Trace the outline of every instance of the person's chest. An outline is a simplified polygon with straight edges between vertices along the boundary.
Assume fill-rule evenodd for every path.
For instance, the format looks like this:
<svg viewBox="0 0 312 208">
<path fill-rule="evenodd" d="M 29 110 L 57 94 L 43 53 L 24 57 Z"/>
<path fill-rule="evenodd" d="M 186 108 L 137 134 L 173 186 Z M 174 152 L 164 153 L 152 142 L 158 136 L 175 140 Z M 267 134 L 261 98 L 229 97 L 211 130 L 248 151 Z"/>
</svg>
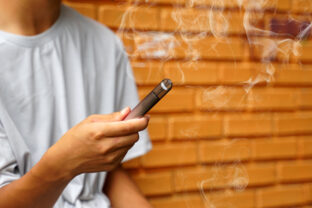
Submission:
<svg viewBox="0 0 312 208">
<path fill-rule="evenodd" d="M 52 42 L 43 47 L 21 50 L 0 50 L 0 54 L 8 58 L 0 58 L 0 97 L 7 111 L 32 153 L 34 160 L 41 158 L 42 154 L 64 134 L 69 129 L 91 114 L 98 113 L 108 113 L 114 111 L 114 94 L 109 91 L 113 91 L 115 75 L 114 74 L 115 63 L 114 57 L 100 59 L 93 47 L 86 47 L 82 44 L 73 43 L 69 43 L 65 46 L 63 42 Z"/>
</svg>

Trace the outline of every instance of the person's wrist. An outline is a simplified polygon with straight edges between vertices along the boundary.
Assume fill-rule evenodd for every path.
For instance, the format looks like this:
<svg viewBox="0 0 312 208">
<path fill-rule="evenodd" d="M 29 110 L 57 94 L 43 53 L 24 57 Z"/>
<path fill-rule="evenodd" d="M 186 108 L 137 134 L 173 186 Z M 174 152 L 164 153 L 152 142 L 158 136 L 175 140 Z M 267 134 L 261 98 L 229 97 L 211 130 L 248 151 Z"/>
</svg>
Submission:
<svg viewBox="0 0 312 208">
<path fill-rule="evenodd" d="M 76 176 L 76 175 L 69 165 L 66 164 L 66 160 L 59 154 L 55 154 L 54 150 L 49 149 L 43 156 L 33 169 L 32 172 L 36 177 L 39 177 L 47 182 L 69 182 L 70 180 Z"/>
</svg>

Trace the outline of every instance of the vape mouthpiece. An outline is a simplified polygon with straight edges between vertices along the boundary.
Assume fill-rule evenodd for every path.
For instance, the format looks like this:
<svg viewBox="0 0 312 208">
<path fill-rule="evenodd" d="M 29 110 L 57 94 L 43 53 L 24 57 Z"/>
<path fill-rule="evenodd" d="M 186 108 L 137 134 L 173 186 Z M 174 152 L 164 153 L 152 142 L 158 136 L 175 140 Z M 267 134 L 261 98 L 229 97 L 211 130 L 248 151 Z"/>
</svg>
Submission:
<svg viewBox="0 0 312 208">
<path fill-rule="evenodd" d="M 153 93 L 160 99 L 164 96 L 170 91 L 172 87 L 172 83 L 170 79 L 165 79 L 161 81 L 159 85 L 158 85 L 154 88 Z"/>
<path fill-rule="evenodd" d="M 172 83 L 170 79 L 165 79 L 160 83 L 162 88 L 167 91 L 171 89 L 172 87 Z"/>
<path fill-rule="evenodd" d="M 173 85 L 170 79 L 164 79 L 136 106 L 128 115 L 125 119 L 126 120 L 130 119 L 144 116 L 153 106 L 159 102 L 161 98 L 165 96 L 171 89 Z"/>
</svg>

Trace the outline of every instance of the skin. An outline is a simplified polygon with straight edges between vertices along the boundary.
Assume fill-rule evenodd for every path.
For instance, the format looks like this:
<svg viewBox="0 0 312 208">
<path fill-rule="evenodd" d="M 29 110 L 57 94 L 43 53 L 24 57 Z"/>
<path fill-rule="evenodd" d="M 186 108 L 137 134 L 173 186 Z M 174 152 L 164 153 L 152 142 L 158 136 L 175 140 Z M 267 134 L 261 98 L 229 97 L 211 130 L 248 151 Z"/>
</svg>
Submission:
<svg viewBox="0 0 312 208">
<path fill-rule="evenodd" d="M 104 190 L 111 201 L 112 207 L 119 208 L 135 206 L 137 208 L 150 208 L 151 206 L 125 171 L 120 165 L 120 163 L 129 149 L 136 143 L 139 137 L 138 132 L 146 128 L 150 117 L 122 121 L 130 113 L 130 108 L 125 108 L 123 111 L 105 115 L 94 115 L 90 116 L 72 128 L 61 137 L 56 144 L 49 148 L 40 160 L 32 169 L 19 179 L 7 185 L 0 189 L 0 207 L 21 208 L 48 208 L 53 206 L 60 195 L 69 182 L 76 176 L 80 174 L 85 173 L 105 171 L 109 172 Z M 0 30 L 11 33 L 27 36 L 32 36 L 43 32 L 52 26 L 59 16 L 60 12 L 61 0 L 0 0 Z"/>
</svg>

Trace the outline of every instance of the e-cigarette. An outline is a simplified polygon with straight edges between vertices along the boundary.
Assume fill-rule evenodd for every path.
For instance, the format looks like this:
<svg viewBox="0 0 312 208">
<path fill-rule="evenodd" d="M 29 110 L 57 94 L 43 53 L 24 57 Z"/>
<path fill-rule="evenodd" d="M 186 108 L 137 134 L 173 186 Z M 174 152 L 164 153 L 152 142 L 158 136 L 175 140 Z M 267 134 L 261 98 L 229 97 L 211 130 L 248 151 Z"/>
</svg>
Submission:
<svg viewBox="0 0 312 208">
<path fill-rule="evenodd" d="M 172 83 L 170 79 L 164 79 L 137 105 L 133 109 L 128 115 L 125 119 L 126 120 L 130 119 L 144 116 L 147 112 L 165 96 L 171 89 L 173 84 Z"/>
</svg>

